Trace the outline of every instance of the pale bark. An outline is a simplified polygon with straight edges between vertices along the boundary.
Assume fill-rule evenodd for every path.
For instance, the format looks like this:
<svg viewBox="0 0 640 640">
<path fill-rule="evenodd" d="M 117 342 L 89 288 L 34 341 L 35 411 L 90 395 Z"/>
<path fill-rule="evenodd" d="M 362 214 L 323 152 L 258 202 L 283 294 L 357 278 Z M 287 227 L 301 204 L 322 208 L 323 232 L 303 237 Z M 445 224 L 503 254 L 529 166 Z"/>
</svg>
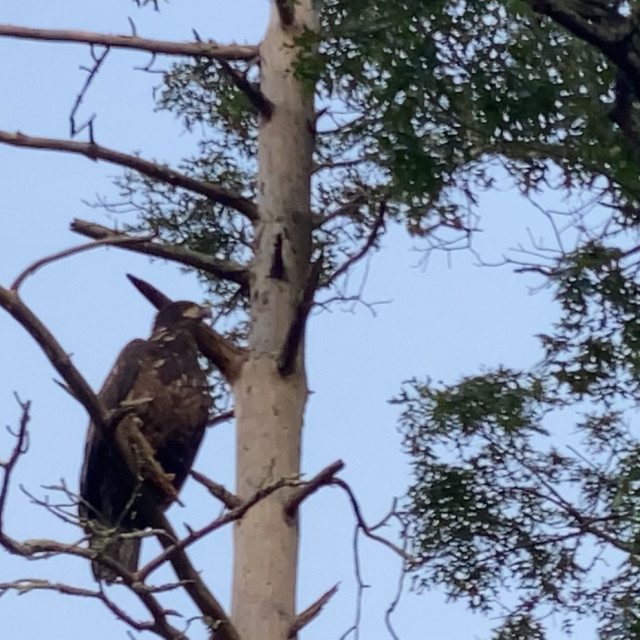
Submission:
<svg viewBox="0 0 640 640">
<path fill-rule="evenodd" d="M 293 68 L 296 55 L 294 40 L 304 26 L 314 28 L 314 18 L 310 0 L 303 0 L 295 4 L 295 21 L 283 28 L 278 12 L 273 4 L 269 26 L 261 47 L 261 91 L 274 107 L 270 117 L 262 119 L 259 132 L 258 219 L 256 226 L 255 257 L 251 267 L 251 326 L 248 358 L 233 386 L 237 427 L 237 495 L 245 500 L 258 489 L 279 479 L 296 477 L 300 470 L 300 446 L 303 415 L 308 393 L 305 374 L 302 340 L 290 375 L 282 375 L 277 366 L 291 326 L 295 320 L 310 272 L 311 236 L 310 189 L 313 143 L 313 91 L 295 79 Z M 241 637 L 250 640 L 284 640 L 296 619 L 295 602 L 298 549 L 297 517 L 287 517 L 284 510 L 292 491 L 285 489 L 273 494 L 248 511 L 235 528 L 235 551 L 232 603 L 232 617 Z"/>
</svg>

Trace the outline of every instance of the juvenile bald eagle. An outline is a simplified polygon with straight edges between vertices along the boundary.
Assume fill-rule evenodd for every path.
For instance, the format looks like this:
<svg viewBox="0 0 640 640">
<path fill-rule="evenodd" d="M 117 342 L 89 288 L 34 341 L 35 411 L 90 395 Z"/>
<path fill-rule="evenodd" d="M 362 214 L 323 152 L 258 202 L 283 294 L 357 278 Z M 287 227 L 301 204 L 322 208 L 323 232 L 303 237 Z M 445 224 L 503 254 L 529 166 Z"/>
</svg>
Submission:
<svg viewBox="0 0 640 640">
<path fill-rule="evenodd" d="M 166 474 L 173 474 L 172 485 L 179 492 L 189 472 L 204 434 L 211 406 L 211 398 L 207 379 L 198 362 L 198 351 L 194 333 L 198 323 L 209 313 L 193 302 L 170 302 L 158 312 L 150 338 L 146 340 L 133 340 L 122 350 L 98 395 L 107 410 L 114 410 L 123 405 L 134 406 L 135 415 L 141 419 L 140 431 L 150 444 L 156 459 Z M 120 534 L 143 529 L 149 525 L 140 506 L 142 500 L 151 500 L 165 511 L 172 499 L 147 481 L 142 481 L 131 473 L 111 439 L 106 438 L 92 422 L 89 427 L 80 483 L 81 502 L 79 511 L 92 548 L 114 560 L 130 571 L 137 571 L 141 539 Z M 114 572 L 94 561 L 92 567 L 95 578 L 112 582 L 115 578 Z"/>
</svg>

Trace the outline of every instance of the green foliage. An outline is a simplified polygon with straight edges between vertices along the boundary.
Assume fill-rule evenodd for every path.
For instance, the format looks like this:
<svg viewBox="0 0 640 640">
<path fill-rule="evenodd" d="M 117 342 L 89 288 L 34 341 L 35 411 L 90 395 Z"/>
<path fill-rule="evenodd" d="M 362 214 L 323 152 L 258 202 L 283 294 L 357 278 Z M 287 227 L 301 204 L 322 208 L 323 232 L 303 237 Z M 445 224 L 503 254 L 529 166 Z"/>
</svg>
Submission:
<svg viewBox="0 0 640 640">
<path fill-rule="evenodd" d="M 551 373 L 560 383 L 568 385 L 572 394 L 586 395 L 607 405 L 621 397 L 637 398 L 640 385 L 640 288 L 637 281 L 637 261 L 635 248 L 624 251 L 616 247 L 609 247 L 599 241 L 591 241 L 560 259 L 550 275 L 550 281 L 555 286 L 556 298 L 562 307 L 562 315 L 552 335 L 541 335 Z"/>
<path fill-rule="evenodd" d="M 400 422 L 406 448 L 413 461 L 413 481 L 408 495 L 407 518 L 417 588 L 430 588 L 440 583 L 451 598 L 465 598 L 472 608 L 502 616 L 495 638 L 514 639 L 547 638 L 543 620 L 554 612 L 566 631 L 587 615 L 596 616 L 604 637 L 620 639 L 632 637 L 617 630 L 636 617 L 640 583 L 640 524 L 636 515 L 640 506 L 640 443 L 629 433 L 621 413 L 612 410 L 587 413 L 578 419 L 575 434 L 547 433 L 543 423 L 551 410 L 566 418 L 572 398 L 560 394 L 552 378 L 499 369 L 486 375 L 466 378 L 452 387 L 414 381 L 408 382 L 396 401 L 403 406 Z"/>
</svg>

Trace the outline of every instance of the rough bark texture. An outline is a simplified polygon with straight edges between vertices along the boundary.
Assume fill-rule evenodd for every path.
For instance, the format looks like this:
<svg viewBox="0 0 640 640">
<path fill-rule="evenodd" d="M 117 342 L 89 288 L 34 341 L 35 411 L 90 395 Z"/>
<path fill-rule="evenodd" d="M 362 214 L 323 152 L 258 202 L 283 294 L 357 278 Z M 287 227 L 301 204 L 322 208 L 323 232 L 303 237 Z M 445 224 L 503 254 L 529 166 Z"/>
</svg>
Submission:
<svg viewBox="0 0 640 640">
<path fill-rule="evenodd" d="M 251 267 L 251 326 L 248 358 L 233 386 L 237 425 L 237 494 L 245 500 L 259 488 L 299 473 L 301 431 L 307 391 L 302 344 L 290 375 L 283 376 L 278 369 L 278 362 L 290 327 L 295 318 L 309 276 L 311 244 L 310 185 L 313 144 L 313 93 L 294 78 L 293 67 L 296 54 L 294 40 L 304 26 L 314 27 L 311 0 L 303 0 L 295 4 L 295 21 L 283 28 L 274 5 L 265 38 L 260 47 L 261 63 L 261 90 L 274 107 L 271 117 L 262 121 L 259 132 L 258 219 L 256 226 L 255 258 Z M 232 618 L 242 638 L 249 640 L 285 640 L 294 621 L 298 544 L 297 521 L 285 517 L 284 506 L 291 491 L 280 490 L 251 509 L 235 528 L 235 557 L 232 602 Z"/>
</svg>

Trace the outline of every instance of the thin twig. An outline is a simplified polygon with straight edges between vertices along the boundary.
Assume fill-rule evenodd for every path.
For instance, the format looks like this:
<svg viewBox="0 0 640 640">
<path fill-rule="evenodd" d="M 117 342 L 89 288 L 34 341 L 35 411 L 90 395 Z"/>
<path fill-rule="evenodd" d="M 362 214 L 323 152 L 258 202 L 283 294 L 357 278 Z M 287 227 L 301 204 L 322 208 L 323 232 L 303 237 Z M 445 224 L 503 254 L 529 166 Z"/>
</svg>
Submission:
<svg viewBox="0 0 640 640">
<path fill-rule="evenodd" d="M 0 491 L 0 531 L 2 530 L 5 505 L 7 498 L 12 473 L 20 457 L 26 453 L 28 446 L 28 426 L 30 419 L 30 415 L 31 401 L 22 402 L 16 393 L 15 395 L 16 399 L 21 408 L 22 413 L 18 430 L 15 436 L 16 442 L 9 458 L 6 462 L 2 462 L 0 465 L 4 472 L 2 485 Z"/>
<path fill-rule="evenodd" d="M 207 422 L 207 427 L 210 428 L 214 427 L 222 423 L 229 421 L 233 419 L 235 414 L 233 409 L 231 409 L 214 416 Z"/>
<path fill-rule="evenodd" d="M 328 286 L 334 282 L 367 254 L 370 249 L 374 246 L 380 231 L 384 226 L 384 219 L 386 211 L 386 201 L 383 201 L 380 205 L 377 217 L 363 246 L 355 253 L 351 256 L 331 275 L 323 285 Z"/>
<path fill-rule="evenodd" d="M 94 141 L 93 124 L 95 117 L 94 113 L 85 123 L 78 127 L 76 124 L 76 115 L 86 95 L 91 84 L 97 75 L 111 48 L 106 47 L 102 53 L 97 56 L 94 49 L 95 45 L 91 45 L 91 55 L 94 63 L 92 68 L 80 67 L 87 72 L 87 76 L 80 91 L 77 95 L 69 117 L 70 125 L 70 137 L 74 137 L 88 126 L 89 130 L 89 137 L 92 142 Z"/>
<path fill-rule="evenodd" d="M 23 270 L 16 278 L 10 287 L 12 291 L 17 291 L 27 277 L 31 276 L 38 270 L 44 266 L 51 263 L 91 249 L 112 245 L 116 246 L 150 241 L 154 236 L 150 235 L 144 237 L 136 238 L 127 236 L 114 238 L 107 238 L 69 248 L 42 258 L 34 262 Z"/>
<path fill-rule="evenodd" d="M 350 486 L 343 479 L 333 477 L 328 484 L 342 488 L 347 494 L 357 521 L 365 535 L 370 538 L 382 544 L 393 551 L 409 563 L 413 560 L 412 556 L 392 542 L 372 532 L 370 527 L 366 523 L 362 515 L 359 504 Z"/>
</svg>

